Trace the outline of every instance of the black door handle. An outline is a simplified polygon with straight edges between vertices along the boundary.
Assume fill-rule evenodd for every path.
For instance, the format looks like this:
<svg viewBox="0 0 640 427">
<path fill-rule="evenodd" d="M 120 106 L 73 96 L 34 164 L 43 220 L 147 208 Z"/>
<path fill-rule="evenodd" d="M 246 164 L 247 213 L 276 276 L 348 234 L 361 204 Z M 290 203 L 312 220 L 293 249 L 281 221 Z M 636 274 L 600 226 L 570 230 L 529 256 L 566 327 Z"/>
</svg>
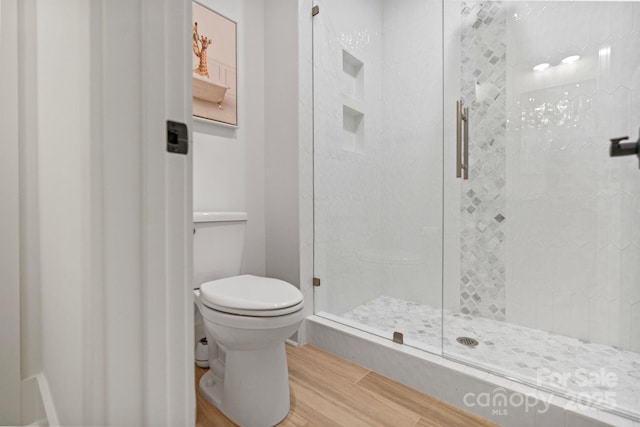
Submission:
<svg viewBox="0 0 640 427">
<path fill-rule="evenodd" d="M 615 157 L 632 155 L 636 155 L 640 158 L 640 137 L 637 141 L 624 143 L 622 143 L 630 137 L 626 136 L 622 137 L 610 139 L 611 144 L 610 149 L 610 156 Z"/>
</svg>

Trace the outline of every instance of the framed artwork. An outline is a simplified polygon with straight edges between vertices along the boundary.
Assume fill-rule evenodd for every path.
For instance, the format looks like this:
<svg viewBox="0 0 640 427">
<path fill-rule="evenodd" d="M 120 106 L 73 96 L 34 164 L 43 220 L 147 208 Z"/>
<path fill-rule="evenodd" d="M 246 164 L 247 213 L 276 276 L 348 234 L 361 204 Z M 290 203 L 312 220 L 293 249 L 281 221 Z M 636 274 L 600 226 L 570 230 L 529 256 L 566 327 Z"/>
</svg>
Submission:
<svg viewBox="0 0 640 427">
<path fill-rule="evenodd" d="M 192 19 L 193 68 L 192 77 L 192 114 L 197 117 L 234 126 L 238 126 L 237 115 L 237 23 L 194 1 Z"/>
</svg>

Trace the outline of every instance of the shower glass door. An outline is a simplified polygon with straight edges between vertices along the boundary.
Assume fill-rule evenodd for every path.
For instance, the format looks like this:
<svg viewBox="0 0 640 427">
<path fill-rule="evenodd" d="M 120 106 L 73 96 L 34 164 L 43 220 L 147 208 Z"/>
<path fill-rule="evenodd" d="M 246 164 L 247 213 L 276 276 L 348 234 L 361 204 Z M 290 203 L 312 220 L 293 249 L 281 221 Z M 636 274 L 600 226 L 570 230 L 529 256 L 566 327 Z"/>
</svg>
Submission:
<svg viewBox="0 0 640 427">
<path fill-rule="evenodd" d="M 445 210 L 457 210 L 455 221 L 445 222 L 445 266 L 445 275 L 443 353 L 447 357 L 551 391 L 590 406 L 636 417 L 640 416 L 640 174 L 637 156 L 609 158 L 609 139 L 627 135 L 636 142 L 640 125 L 640 2 L 565 2 L 477 1 L 445 2 L 445 121 L 456 123 L 456 100 L 468 109 L 468 180 L 455 178 L 455 159 L 445 165 L 445 185 L 456 194 L 447 194 Z M 445 133 L 445 145 L 456 146 L 455 125 Z"/>
<path fill-rule="evenodd" d="M 400 333 L 405 344 L 441 353 L 443 172 L 442 131 L 442 4 L 440 0 L 318 0 L 319 13 L 314 17 L 314 235 L 315 246 L 314 275 L 321 281 L 314 294 L 316 314 L 389 339 Z"/>
</svg>

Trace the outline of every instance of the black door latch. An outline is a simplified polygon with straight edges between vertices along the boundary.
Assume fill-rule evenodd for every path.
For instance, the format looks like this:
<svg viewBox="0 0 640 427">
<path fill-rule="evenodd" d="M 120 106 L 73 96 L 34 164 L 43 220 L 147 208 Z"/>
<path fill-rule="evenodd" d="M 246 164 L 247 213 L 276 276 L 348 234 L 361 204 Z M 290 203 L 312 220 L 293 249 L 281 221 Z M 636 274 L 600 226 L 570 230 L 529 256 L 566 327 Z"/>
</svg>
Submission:
<svg viewBox="0 0 640 427">
<path fill-rule="evenodd" d="M 627 136 L 623 137 L 610 139 L 611 143 L 610 150 L 610 156 L 613 157 L 633 155 L 637 155 L 640 160 L 640 137 L 637 141 L 624 143 L 622 143 L 630 137 Z"/>
<path fill-rule="evenodd" d="M 183 154 L 187 155 L 188 151 L 189 138 L 188 131 L 186 124 L 172 121 L 167 121 L 167 151 L 171 153 Z"/>
</svg>

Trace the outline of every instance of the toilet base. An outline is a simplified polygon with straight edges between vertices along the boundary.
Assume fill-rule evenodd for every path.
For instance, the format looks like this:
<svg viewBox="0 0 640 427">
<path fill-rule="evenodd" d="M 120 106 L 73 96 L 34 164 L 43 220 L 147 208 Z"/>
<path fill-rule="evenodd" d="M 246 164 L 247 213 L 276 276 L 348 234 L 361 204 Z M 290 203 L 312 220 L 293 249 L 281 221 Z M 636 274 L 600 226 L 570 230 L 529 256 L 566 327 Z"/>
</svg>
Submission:
<svg viewBox="0 0 640 427">
<path fill-rule="evenodd" d="M 199 384 L 200 394 L 210 403 L 219 409 L 221 406 L 221 402 L 223 391 L 223 381 L 217 380 L 211 371 L 207 371 L 200 379 Z"/>
<path fill-rule="evenodd" d="M 243 427 L 263 427 L 276 425 L 288 415 L 290 407 L 288 376 L 285 347 L 282 342 L 274 346 L 257 350 L 234 351 L 227 349 L 225 367 L 224 380 L 217 379 L 211 371 L 203 375 L 199 383 L 201 395 L 229 418 Z"/>
</svg>

